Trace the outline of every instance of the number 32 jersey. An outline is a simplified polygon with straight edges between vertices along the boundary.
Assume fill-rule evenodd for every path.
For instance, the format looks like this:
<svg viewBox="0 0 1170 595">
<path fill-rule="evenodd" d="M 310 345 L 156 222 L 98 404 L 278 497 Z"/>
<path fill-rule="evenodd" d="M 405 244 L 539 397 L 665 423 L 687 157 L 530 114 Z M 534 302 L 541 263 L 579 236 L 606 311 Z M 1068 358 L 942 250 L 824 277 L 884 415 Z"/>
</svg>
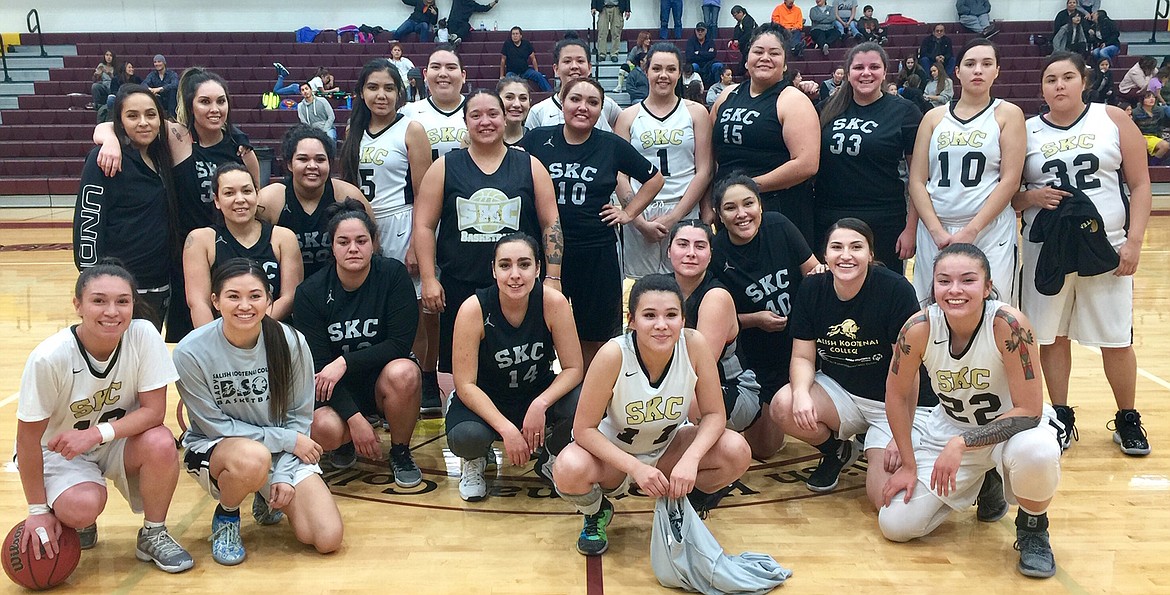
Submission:
<svg viewBox="0 0 1170 595">
<path fill-rule="evenodd" d="M 958 355 L 952 353 L 949 328 L 945 316 L 937 304 L 931 304 L 927 309 L 930 327 L 930 332 L 923 357 L 923 363 L 929 373 L 932 387 L 939 399 L 939 404 L 932 416 L 937 419 L 939 410 L 945 413 L 945 419 L 964 429 L 985 425 L 1013 407 L 1002 355 L 997 348 L 993 325 L 995 314 L 1005 303 L 989 299 L 984 302 L 983 317 L 966 349 Z"/>
<path fill-rule="evenodd" d="M 697 377 L 689 359 L 686 336 L 695 331 L 685 330 L 675 345 L 673 355 L 661 379 L 656 383 L 650 383 L 637 351 L 635 334 L 630 332 L 610 340 L 622 349 L 622 363 L 605 416 L 599 425 L 599 431 L 625 452 L 636 455 L 654 453 L 667 447 L 679 427 L 686 421 L 694 396 Z"/>
<path fill-rule="evenodd" d="M 1128 200 L 1120 184 L 1120 172 L 1122 160 L 1118 128 L 1107 113 L 1105 104 L 1092 104 L 1086 106 L 1085 112 L 1070 126 L 1060 127 L 1051 123 L 1043 116 L 1036 116 L 1027 120 L 1027 150 L 1023 178 L 1027 189 L 1037 189 L 1049 185 L 1072 186 L 1083 192 L 1090 198 L 1100 214 L 1111 245 L 1117 250 L 1125 242 L 1128 210 Z M 1027 240 L 1032 222 L 1039 211 L 1038 207 L 1030 207 L 1023 212 L 1024 229 L 1023 236 Z"/>
</svg>

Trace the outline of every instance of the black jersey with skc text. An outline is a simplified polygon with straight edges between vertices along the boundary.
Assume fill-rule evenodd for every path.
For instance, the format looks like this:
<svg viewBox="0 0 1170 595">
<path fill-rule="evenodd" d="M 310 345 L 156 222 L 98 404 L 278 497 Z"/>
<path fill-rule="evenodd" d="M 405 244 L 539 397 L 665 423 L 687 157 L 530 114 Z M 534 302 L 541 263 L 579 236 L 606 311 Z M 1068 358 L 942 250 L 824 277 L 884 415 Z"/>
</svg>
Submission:
<svg viewBox="0 0 1170 595">
<path fill-rule="evenodd" d="M 529 296 L 525 317 L 519 326 L 513 327 L 505 317 L 501 309 L 498 286 L 494 285 L 477 290 L 475 296 L 481 307 L 485 335 L 480 343 L 478 357 L 477 384 L 501 409 L 526 407 L 555 380 L 551 362 L 556 358 L 552 335 L 545 320 L 543 306 L 543 287 L 538 281 Z"/>
<path fill-rule="evenodd" d="M 904 213 L 906 208 L 905 185 L 899 174 L 898 165 L 904 155 L 912 152 L 922 114 L 911 102 L 895 95 L 886 94 L 870 105 L 852 105 L 822 128 L 820 167 L 814 184 L 817 208 L 844 209 L 855 211 L 890 211 Z"/>
<path fill-rule="evenodd" d="M 324 185 L 324 191 L 313 213 L 306 213 L 303 206 L 296 196 L 294 186 L 291 180 L 286 184 L 283 210 L 280 214 L 277 224 L 291 230 L 296 237 L 301 251 L 305 278 L 307 278 L 325 266 L 332 263 L 331 243 L 327 228 L 328 222 L 324 212 L 335 203 L 333 181 L 327 179 Z"/>
<path fill-rule="evenodd" d="M 215 173 L 219 165 L 230 163 L 244 164 L 238 153 L 241 146 L 250 146 L 248 136 L 234 126 L 229 133 L 226 131 L 219 143 L 206 148 L 197 142 L 192 144 L 192 154 L 188 159 L 174 166 L 174 172 L 178 210 L 178 224 L 180 236 L 184 238 L 191 230 L 214 225 L 215 221 L 214 193 L 212 189 Z"/>
</svg>

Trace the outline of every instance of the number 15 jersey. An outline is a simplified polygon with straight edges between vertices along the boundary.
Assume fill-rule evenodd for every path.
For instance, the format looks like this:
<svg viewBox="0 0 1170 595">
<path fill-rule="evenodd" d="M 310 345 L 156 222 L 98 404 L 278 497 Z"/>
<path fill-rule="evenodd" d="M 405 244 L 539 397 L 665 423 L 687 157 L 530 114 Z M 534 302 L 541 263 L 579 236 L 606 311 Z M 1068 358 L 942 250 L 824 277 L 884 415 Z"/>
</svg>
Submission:
<svg viewBox="0 0 1170 595">
<path fill-rule="evenodd" d="M 687 335 L 695 331 L 684 330 L 675 345 L 674 351 L 665 371 L 657 383 L 650 382 L 637 351 L 635 335 L 632 331 L 609 340 L 621 347 L 622 363 L 605 416 L 599 425 L 599 431 L 625 452 L 636 455 L 653 453 L 664 449 L 668 446 L 676 431 L 686 421 L 695 393 L 697 376 L 690 362 L 687 347 Z"/>
</svg>

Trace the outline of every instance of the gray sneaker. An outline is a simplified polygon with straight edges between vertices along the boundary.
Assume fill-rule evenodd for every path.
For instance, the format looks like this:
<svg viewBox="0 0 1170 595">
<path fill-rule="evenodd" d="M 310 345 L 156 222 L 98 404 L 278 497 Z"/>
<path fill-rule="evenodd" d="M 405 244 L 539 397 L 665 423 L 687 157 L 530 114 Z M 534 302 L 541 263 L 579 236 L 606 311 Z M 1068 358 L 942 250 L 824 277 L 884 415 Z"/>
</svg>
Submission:
<svg viewBox="0 0 1170 595">
<path fill-rule="evenodd" d="M 264 526 L 268 526 L 277 524 L 285 517 L 282 511 L 272 509 L 266 499 L 258 492 L 254 495 L 252 507 L 252 514 L 257 524 Z"/>
<path fill-rule="evenodd" d="M 486 482 L 483 474 L 487 461 L 483 458 L 468 460 L 463 460 L 459 488 L 460 497 L 466 502 L 477 502 L 483 500 L 486 496 Z"/>
<path fill-rule="evenodd" d="M 415 487 L 421 483 L 421 472 L 412 457 L 409 447 L 405 445 L 392 445 L 390 452 L 390 466 L 393 472 L 395 484 L 400 487 L 405 488 Z"/>
<path fill-rule="evenodd" d="M 77 530 L 80 542 L 80 549 L 85 550 L 91 549 L 95 547 L 97 543 L 97 526 L 95 522 L 89 526 Z"/>
<path fill-rule="evenodd" d="M 1054 557 L 1049 540 L 1049 535 L 1047 531 L 1032 531 L 1017 529 L 1017 539 L 1013 547 L 1020 552 L 1020 558 L 1017 569 L 1026 576 L 1041 578 L 1052 577 L 1056 571 Z"/>
<path fill-rule="evenodd" d="M 137 539 L 136 558 L 141 561 L 153 561 L 158 568 L 169 573 L 178 573 L 190 569 L 194 563 L 193 559 L 189 553 L 170 536 L 165 527 L 160 527 L 153 529 L 140 528 Z"/>
</svg>

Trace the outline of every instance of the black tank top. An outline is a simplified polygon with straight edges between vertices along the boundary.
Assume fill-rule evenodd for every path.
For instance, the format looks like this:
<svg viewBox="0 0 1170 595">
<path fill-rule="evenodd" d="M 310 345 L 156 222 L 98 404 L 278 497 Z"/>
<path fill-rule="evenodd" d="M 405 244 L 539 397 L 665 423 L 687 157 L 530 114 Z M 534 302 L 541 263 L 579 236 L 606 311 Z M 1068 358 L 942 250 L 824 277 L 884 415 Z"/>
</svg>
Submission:
<svg viewBox="0 0 1170 595">
<path fill-rule="evenodd" d="M 721 384 L 725 390 L 737 388 L 742 381 L 750 383 L 758 389 L 754 373 L 750 370 L 745 370 L 738 355 L 738 341 L 734 337 L 731 342 L 722 347 L 717 364 Z M 704 298 L 709 291 L 716 288 L 726 288 L 714 275 L 712 271 L 707 271 L 705 277 L 686 300 L 683 305 L 686 328 L 696 329 L 701 305 Z"/>
<path fill-rule="evenodd" d="M 555 375 L 552 370 L 552 362 L 556 357 L 552 335 L 545 322 L 543 310 L 543 289 L 538 279 L 529 297 L 525 318 L 518 327 L 513 327 L 503 315 L 499 298 L 499 289 L 495 284 L 475 291 L 481 307 L 484 327 L 484 338 L 480 343 L 478 359 L 477 384 L 498 405 L 526 406 L 553 382 Z"/>
<path fill-rule="evenodd" d="M 222 225 L 213 226 L 216 235 L 215 244 L 215 258 L 213 270 L 231 258 L 240 257 L 247 258 L 257 263 L 267 274 L 271 293 L 274 300 L 280 296 L 281 287 L 280 270 L 279 262 L 275 255 L 272 245 L 272 224 L 261 222 L 261 235 L 253 246 L 246 248 Z"/>
<path fill-rule="evenodd" d="M 277 225 L 291 229 L 297 239 L 302 255 L 305 279 L 331 262 L 331 243 L 327 228 L 328 222 L 324 212 L 335 202 L 333 180 L 327 180 L 321 197 L 316 208 L 312 214 L 306 213 L 302 205 L 296 196 L 292 181 L 288 180 L 286 184 L 284 209 L 280 214 Z"/>
<path fill-rule="evenodd" d="M 225 133 L 223 139 L 215 145 L 205 148 L 197 142 L 192 145 L 192 156 L 174 167 L 175 177 L 179 231 L 183 240 L 191 230 L 204 227 L 209 227 L 215 224 L 212 186 L 214 175 L 219 165 L 226 163 L 243 164 L 238 154 L 239 144 L 231 135 Z"/>
<path fill-rule="evenodd" d="M 521 230 L 535 238 L 541 238 L 541 228 L 537 217 L 531 170 L 531 156 L 524 151 L 507 150 L 499 168 L 491 175 L 484 174 L 472 159 L 468 150 L 453 150 L 446 155 L 444 194 L 436 248 L 436 260 L 443 274 L 482 287 L 492 286 L 491 265 L 495 242 L 509 233 Z"/>
</svg>

